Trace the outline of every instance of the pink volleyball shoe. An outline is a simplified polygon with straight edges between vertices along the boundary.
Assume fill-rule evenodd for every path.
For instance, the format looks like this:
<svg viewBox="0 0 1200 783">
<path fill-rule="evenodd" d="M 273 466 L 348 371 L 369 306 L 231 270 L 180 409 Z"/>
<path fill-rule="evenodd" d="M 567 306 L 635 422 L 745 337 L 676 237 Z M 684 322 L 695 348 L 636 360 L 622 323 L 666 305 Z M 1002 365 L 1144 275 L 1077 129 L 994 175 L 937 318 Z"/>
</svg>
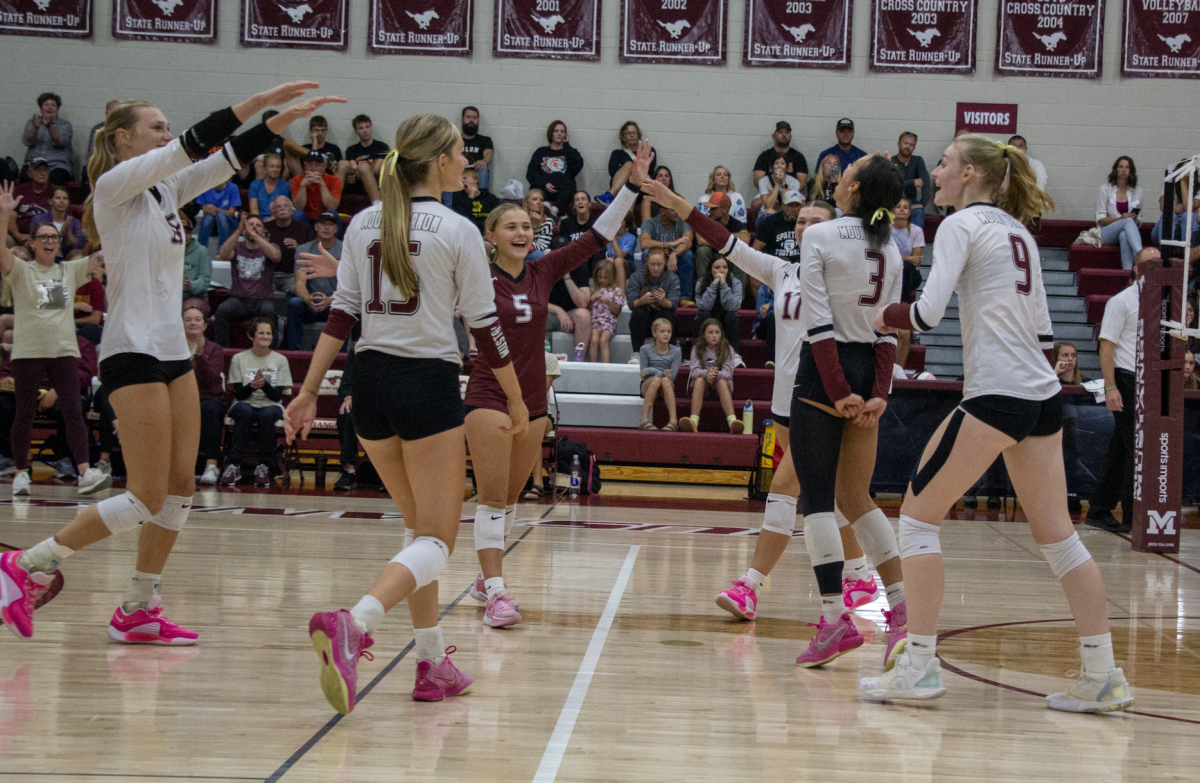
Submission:
<svg viewBox="0 0 1200 783">
<path fill-rule="evenodd" d="M 450 655 L 457 649 L 454 645 L 445 649 L 445 658 L 441 665 L 435 667 L 431 661 L 419 661 L 417 665 L 415 686 L 412 693 L 412 699 L 420 701 L 440 701 L 447 697 L 460 695 L 468 692 L 473 684 L 473 679 L 456 668 L 450 659 Z"/>
<path fill-rule="evenodd" d="M 907 624 L 906 601 L 900 601 L 893 610 L 883 612 L 888 635 L 885 656 L 884 671 L 890 671 L 894 666 L 896 661 L 905 650 L 907 645 Z"/>
<path fill-rule="evenodd" d="M 476 579 L 469 592 L 470 597 L 482 603 L 488 602 L 488 597 L 485 582 L 481 572 L 479 572 Z"/>
<path fill-rule="evenodd" d="M 357 662 L 361 656 L 373 661 L 374 656 L 365 650 L 373 645 L 373 639 L 361 631 L 354 622 L 349 611 L 344 609 L 334 612 L 318 612 L 311 617 L 309 631 L 312 645 L 321 661 L 321 687 L 330 705 L 340 714 L 349 714 L 356 704 L 357 684 Z"/>
<path fill-rule="evenodd" d="M 17 563 L 22 550 L 6 551 L 0 557 L 0 615 L 5 625 L 20 639 L 30 639 L 33 634 L 32 616 L 39 599 L 44 594 L 54 579 L 53 575 L 38 572 L 30 573 Z"/>
<path fill-rule="evenodd" d="M 738 618 L 752 621 L 756 618 L 757 596 L 756 590 L 744 579 L 740 579 L 732 583 L 733 587 L 720 592 L 716 600 L 718 606 Z"/>
<path fill-rule="evenodd" d="M 865 641 L 854 626 L 848 614 L 844 614 L 833 624 L 826 623 L 823 616 L 817 625 L 818 631 L 811 641 L 809 647 L 795 662 L 800 666 L 806 668 L 823 666 L 840 656 L 862 645 Z"/>
<path fill-rule="evenodd" d="M 127 615 L 120 606 L 115 610 L 108 629 L 108 635 L 115 641 L 132 644 L 146 644 L 176 646 L 193 645 L 198 641 L 198 634 L 191 630 L 180 627 L 162 615 L 162 601 L 160 596 L 156 595 L 149 600 L 147 609 L 139 609 Z"/>
<path fill-rule="evenodd" d="M 852 611 L 875 600 L 878 591 L 878 587 L 873 575 L 869 575 L 868 580 L 855 580 L 847 578 L 843 579 L 843 600 L 847 612 Z"/>
<path fill-rule="evenodd" d="M 522 618 L 518 612 L 516 603 L 512 595 L 505 593 L 497 593 L 487 600 L 483 621 L 484 625 L 495 628 L 507 628 L 519 624 Z"/>
</svg>

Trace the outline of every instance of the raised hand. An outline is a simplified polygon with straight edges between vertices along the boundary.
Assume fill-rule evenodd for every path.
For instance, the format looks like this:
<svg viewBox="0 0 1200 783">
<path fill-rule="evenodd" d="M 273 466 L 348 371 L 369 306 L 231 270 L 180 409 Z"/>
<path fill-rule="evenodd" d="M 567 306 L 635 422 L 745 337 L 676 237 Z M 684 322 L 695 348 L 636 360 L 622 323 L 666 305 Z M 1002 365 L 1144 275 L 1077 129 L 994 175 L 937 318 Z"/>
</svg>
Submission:
<svg viewBox="0 0 1200 783">
<path fill-rule="evenodd" d="M 18 205 L 22 201 L 23 197 L 19 196 L 13 197 L 15 182 L 5 182 L 0 184 L 0 214 L 11 213 Z"/>
<path fill-rule="evenodd" d="M 641 141 L 638 146 L 638 150 L 634 162 L 634 169 L 630 179 L 634 186 L 640 186 L 649 179 L 649 169 L 652 158 L 652 147 L 649 141 Z"/>
<path fill-rule="evenodd" d="M 337 275 L 339 260 L 318 244 L 319 254 L 299 254 L 296 261 L 297 271 L 302 274 L 305 280 L 317 277 L 332 277 Z"/>
<path fill-rule="evenodd" d="M 321 96 L 311 98 L 287 108 L 267 121 L 266 126 L 274 133 L 279 134 L 289 126 L 294 121 L 308 117 L 324 105 L 332 103 L 347 103 L 346 99 L 339 96 Z M 300 84 L 310 84 L 315 87 L 315 83 L 296 83 Z"/>
<path fill-rule="evenodd" d="M 312 81 L 294 81 L 281 84 L 266 91 L 257 94 L 255 98 L 263 107 L 283 105 L 304 95 L 307 91 L 319 88 L 319 83 Z"/>
</svg>

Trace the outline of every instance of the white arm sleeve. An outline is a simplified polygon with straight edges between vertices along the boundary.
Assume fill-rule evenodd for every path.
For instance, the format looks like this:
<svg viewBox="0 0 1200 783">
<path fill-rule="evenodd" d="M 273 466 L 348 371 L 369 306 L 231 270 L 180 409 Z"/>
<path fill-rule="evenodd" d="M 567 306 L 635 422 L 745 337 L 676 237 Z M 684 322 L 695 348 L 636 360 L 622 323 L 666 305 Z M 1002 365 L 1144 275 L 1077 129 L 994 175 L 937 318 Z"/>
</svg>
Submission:
<svg viewBox="0 0 1200 783">
<path fill-rule="evenodd" d="M 228 181 L 230 177 L 237 169 L 236 163 L 237 158 L 228 142 L 223 149 L 191 165 L 168 178 L 169 183 L 175 187 L 177 206 L 187 203 L 219 184 Z"/>
<path fill-rule="evenodd" d="M 919 300 L 912 305 L 911 318 L 913 325 L 921 332 L 927 331 L 935 327 L 944 315 L 966 263 L 970 242 L 970 238 L 965 225 L 961 220 L 943 222 L 939 229 L 930 272 Z"/>
<path fill-rule="evenodd" d="M 110 206 L 117 206 L 126 202 L 169 177 L 191 166 L 192 162 L 178 138 L 164 146 L 120 163 L 101 176 L 95 185 L 93 199 Z"/>
<path fill-rule="evenodd" d="M 475 231 L 473 235 L 461 232 L 455 278 L 459 296 L 459 308 L 470 329 L 487 329 L 498 322 L 495 301 L 495 294 L 488 261 L 481 236 Z"/>
<path fill-rule="evenodd" d="M 721 249 L 722 254 L 744 271 L 763 282 L 771 284 L 777 271 L 790 265 L 790 263 L 774 255 L 761 252 L 753 248 L 735 237 L 731 237 L 731 241 L 726 247 Z"/>
<path fill-rule="evenodd" d="M 362 287 L 359 273 L 360 267 L 370 273 L 372 262 L 367 256 L 363 235 L 358 226 L 363 213 L 359 214 L 346 231 L 341 262 L 338 264 L 337 287 L 334 293 L 331 308 L 342 311 L 359 320 L 362 316 Z"/>
<path fill-rule="evenodd" d="M 804 304 L 801 310 L 801 319 L 806 331 L 806 341 L 813 343 L 834 337 L 832 313 L 825 278 L 824 267 L 825 261 L 815 238 L 815 232 L 807 232 L 802 236 L 800 270 L 801 297 Z"/>
<path fill-rule="evenodd" d="M 603 236 L 607 241 L 611 241 L 615 236 L 625 217 L 633 206 L 638 194 L 623 186 L 614 200 L 605 210 L 596 221 L 593 227 L 595 231 Z"/>
</svg>

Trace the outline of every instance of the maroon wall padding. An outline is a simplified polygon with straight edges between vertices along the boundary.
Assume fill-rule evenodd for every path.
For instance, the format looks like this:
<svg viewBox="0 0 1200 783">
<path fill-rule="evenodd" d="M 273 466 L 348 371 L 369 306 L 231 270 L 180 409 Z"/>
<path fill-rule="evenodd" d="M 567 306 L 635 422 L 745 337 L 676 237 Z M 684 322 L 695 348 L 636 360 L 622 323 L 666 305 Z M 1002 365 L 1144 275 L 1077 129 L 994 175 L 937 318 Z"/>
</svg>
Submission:
<svg viewBox="0 0 1200 783">
<path fill-rule="evenodd" d="M 752 436 L 709 433 L 668 433 L 620 429 L 559 427 L 558 436 L 585 443 L 601 463 L 660 465 L 686 465 L 699 468 L 715 466 L 746 469 L 754 465 L 758 456 L 758 439 Z"/>
<path fill-rule="evenodd" d="M 281 350 L 276 352 L 288 359 L 291 374 L 295 383 L 302 384 L 311 362 L 312 351 L 301 351 Z M 246 349 L 224 348 L 224 370 L 227 375 L 233 356 Z M 346 353 L 339 353 L 335 358 L 331 366 L 330 370 L 343 370 Z"/>
<path fill-rule="evenodd" d="M 1112 297 L 1109 295 L 1092 295 L 1087 297 L 1086 311 L 1087 313 L 1087 322 L 1091 324 L 1099 324 L 1102 320 L 1106 303 Z"/>
<path fill-rule="evenodd" d="M 700 432 L 728 434 L 729 428 L 719 401 L 715 398 L 705 399 L 700 414 Z M 754 411 L 754 433 L 760 433 L 764 430 L 763 421 L 772 418 L 770 399 L 765 400 L 752 400 Z M 660 428 L 668 423 L 669 419 L 666 408 L 660 398 L 655 404 L 653 423 Z M 691 399 L 677 397 L 676 401 L 678 419 L 691 414 Z M 744 396 L 738 396 L 738 391 L 735 385 L 734 407 L 736 416 L 741 420 L 744 403 L 748 399 Z"/>
<path fill-rule="evenodd" d="M 371 203 L 370 198 L 363 193 L 344 193 L 340 201 L 338 208 L 339 213 L 352 216 L 370 207 Z M 345 223 L 343 223 L 343 228 L 345 227 Z"/>
<path fill-rule="evenodd" d="M 734 372 L 734 390 L 735 398 L 740 398 L 744 404 L 745 399 L 770 401 L 773 395 L 774 369 L 759 369 L 737 368 Z M 684 364 L 676 375 L 675 384 L 676 398 L 688 396 L 687 385 L 690 367 Z"/>
<path fill-rule="evenodd" d="M 919 373 L 925 370 L 926 345 L 911 345 L 904 368 Z"/>
<path fill-rule="evenodd" d="M 1030 229 L 1039 246 L 1063 248 L 1069 247 L 1078 238 L 1079 234 L 1095 226 L 1095 221 L 1071 220 L 1042 220 Z M 927 245 L 934 242 L 937 230 L 944 217 L 935 215 L 927 215 L 924 228 Z M 1146 243 L 1149 244 L 1148 231 L 1143 227 Z"/>
<path fill-rule="evenodd" d="M 1078 274 L 1078 297 L 1090 297 L 1095 295 L 1110 296 L 1116 295 L 1126 288 L 1129 282 L 1129 272 L 1122 269 L 1083 269 Z"/>
<path fill-rule="evenodd" d="M 1079 243 L 1069 246 L 1068 255 L 1069 271 L 1078 272 L 1088 269 L 1121 269 L 1121 260 L 1119 247 L 1115 245 L 1106 245 L 1098 248 L 1087 244 Z"/>
<path fill-rule="evenodd" d="M 744 332 L 740 344 L 740 354 L 748 368 L 764 368 L 768 357 L 766 341 L 748 338 Z M 684 363 L 691 360 L 693 339 L 689 336 L 680 335 L 680 341 Z"/>
<path fill-rule="evenodd" d="M 694 307 L 680 307 L 677 311 L 677 315 L 680 335 L 695 335 L 695 330 L 697 326 L 696 319 L 698 309 Z M 741 338 L 751 338 L 756 311 L 752 309 L 740 309 L 738 312 Z"/>
<path fill-rule="evenodd" d="M 925 239 L 927 245 L 933 243 L 938 228 L 944 218 L 939 215 L 926 214 L 924 229 Z M 926 212 L 930 211 L 927 207 Z"/>
</svg>

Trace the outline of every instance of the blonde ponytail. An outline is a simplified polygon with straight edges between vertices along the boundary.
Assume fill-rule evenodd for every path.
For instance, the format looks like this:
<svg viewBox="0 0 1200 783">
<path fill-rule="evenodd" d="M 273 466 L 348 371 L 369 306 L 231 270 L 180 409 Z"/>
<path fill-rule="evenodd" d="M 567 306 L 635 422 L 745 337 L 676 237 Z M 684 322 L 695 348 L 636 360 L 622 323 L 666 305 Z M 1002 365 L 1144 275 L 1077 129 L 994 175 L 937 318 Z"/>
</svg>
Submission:
<svg viewBox="0 0 1200 783">
<path fill-rule="evenodd" d="M 93 151 L 87 165 L 87 174 L 93 189 L 85 201 L 82 222 L 87 238 L 95 248 L 100 246 L 100 237 L 94 221 L 93 208 L 93 198 L 96 184 L 102 175 L 116 166 L 118 162 L 116 148 L 116 131 L 122 129 L 133 133 L 139 118 L 139 109 L 151 107 L 149 103 L 142 101 L 128 101 L 119 103 L 107 117 L 103 127 L 95 133 Z"/>
<path fill-rule="evenodd" d="M 979 134 L 965 134 L 952 142 L 959 155 L 960 167 L 973 166 L 980 177 L 983 185 L 998 207 L 1026 225 L 1045 212 L 1056 210 L 1052 198 L 1037 186 L 1037 174 L 1030 165 L 1025 154 L 1018 149 Z"/>
</svg>

